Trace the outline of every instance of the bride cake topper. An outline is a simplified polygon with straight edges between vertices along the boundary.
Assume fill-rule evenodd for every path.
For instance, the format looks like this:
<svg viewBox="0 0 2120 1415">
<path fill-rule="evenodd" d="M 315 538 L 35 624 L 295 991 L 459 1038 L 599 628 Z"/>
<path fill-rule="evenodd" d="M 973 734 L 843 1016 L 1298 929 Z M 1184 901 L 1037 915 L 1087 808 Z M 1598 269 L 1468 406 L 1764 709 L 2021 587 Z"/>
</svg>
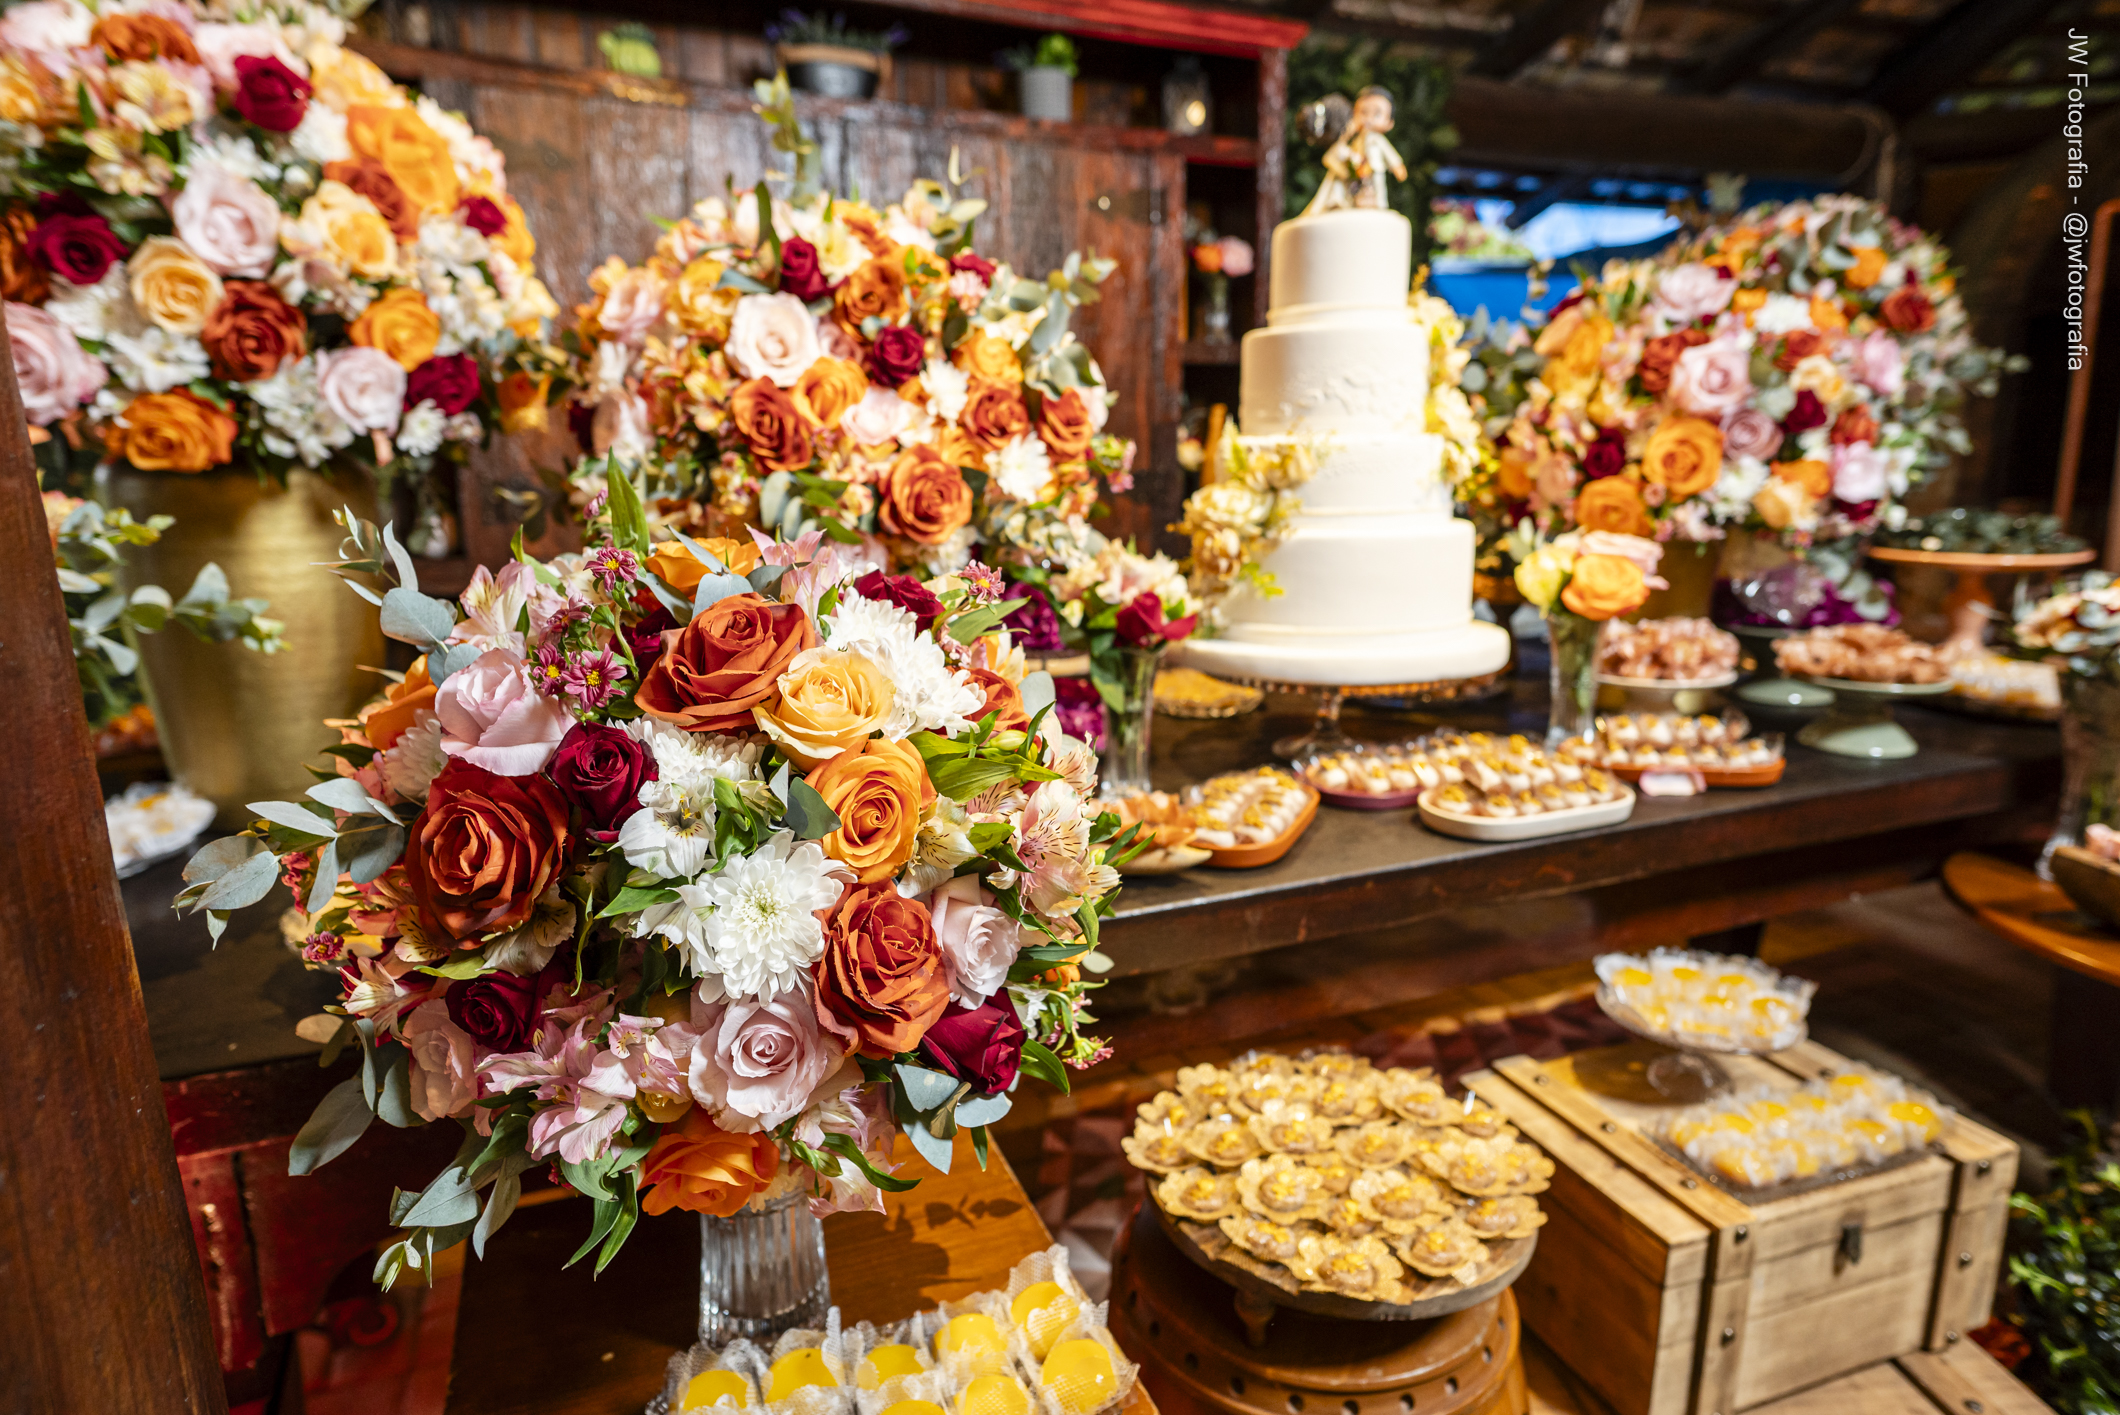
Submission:
<svg viewBox="0 0 2120 1415">
<path fill-rule="evenodd" d="M 1304 123 L 1321 138 L 1336 125 L 1341 130 L 1322 158 L 1327 172 L 1317 192 L 1302 214 L 1307 217 L 1338 209 L 1389 209 L 1385 172 L 1401 182 L 1409 176 L 1402 160 L 1385 135 L 1394 128 L 1394 99 L 1382 87 L 1370 86 L 1361 89 L 1350 107 L 1342 96 L 1334 94 L 1305 110 Z"/>
</svg>

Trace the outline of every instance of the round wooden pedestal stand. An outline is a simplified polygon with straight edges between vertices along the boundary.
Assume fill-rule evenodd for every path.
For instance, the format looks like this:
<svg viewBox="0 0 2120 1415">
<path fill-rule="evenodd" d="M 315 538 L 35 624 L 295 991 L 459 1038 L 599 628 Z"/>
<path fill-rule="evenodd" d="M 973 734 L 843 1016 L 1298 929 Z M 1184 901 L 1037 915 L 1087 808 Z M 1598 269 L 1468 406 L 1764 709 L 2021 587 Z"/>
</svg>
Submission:
<svg viewBox="0 0 2120 1415">
<path fill-rule="evenodd" d="M 1528 1415 L 1529 1399 L 1520 1357 L 1517 1305 L 1509 1290 L 1464 1311 L 1421 1322 L 1365 1322 L 1328 1318 L 1286 1309 L 1273 1311 L 1261 1345 L 1249 1345 L 1235 1290 L 1184 1256 L 1144 1205 L 1114 1247 L 1108 1324 L 1126 1352 L 1142 1363 L 1141 1379 L 1166 1415 Z"/>
</svg>

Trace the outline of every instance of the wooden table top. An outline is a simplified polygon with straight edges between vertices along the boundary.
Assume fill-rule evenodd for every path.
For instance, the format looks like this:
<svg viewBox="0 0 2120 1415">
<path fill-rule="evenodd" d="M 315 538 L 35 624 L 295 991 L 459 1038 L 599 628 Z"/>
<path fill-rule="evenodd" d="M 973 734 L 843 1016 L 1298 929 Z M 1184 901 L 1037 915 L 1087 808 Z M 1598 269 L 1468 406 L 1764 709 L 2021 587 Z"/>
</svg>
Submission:
<svg viewBox="0 0 2120 1415">
<path fill-rule="evenodd" d="M 447 1415 L 637 1415 L 661 1387 L 668 1357 L 696 1338 L 700 1224 L 688 1213 L 646 1218 L 601 1278 L 591 1278 L 591 1262 L 560 1269 L 587 1233 L 587 1205 L 569 1198 L 520 1210 L 489 1244 L 485 1260 L 466 1258 Z M 983 1173 L 961 1134 L 949 1175 L 939 1175 L 915 1158 L 905 1172 L 922 1178 L 912 1192 L 885 1195 L 886 1214 L 834 1215 L 824 1221 L 832 1294 L 845 1322 L 888 1323 L 979 1291 L 1002 1287 L 1013 1264 L 1052 1243 L 1049 1232 L 998 1149 Z M 1120 1415 L 1156 1415 L 1153 1403 L 1139 1389 Z"/>
<path fill-rule="evenodd" d="M 2081 910 L 2055 885 L 2041 879 L 2030 869 L 1982 854 L 1969 852 L 1951 856 L 1942 873 L 1948 892 L 1984 924 L 2014 944 L 2080 974 L 2111 984 L 2120 984 L 2120 936 Z"/>
</svg>

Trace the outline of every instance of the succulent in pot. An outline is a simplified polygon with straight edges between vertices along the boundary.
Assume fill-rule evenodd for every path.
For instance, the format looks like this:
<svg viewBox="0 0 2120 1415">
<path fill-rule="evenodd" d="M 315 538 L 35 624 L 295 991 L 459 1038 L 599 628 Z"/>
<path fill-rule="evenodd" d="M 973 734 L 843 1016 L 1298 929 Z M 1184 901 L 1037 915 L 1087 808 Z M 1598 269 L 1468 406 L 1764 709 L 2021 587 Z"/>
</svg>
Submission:
<svg viewBox="0 0 2120 1415">
<path fill-rule="evenodd" d="M 884 31 L 849 30 L 844 14 L 808 14 L 792 8 L 784 10 L 779 20 L 765 28 L 766 38 L 775 45 L 777 62 L 785 69 L 793 88 L 823 96 L 852 99 L 870 99 L 890 73 L 890 51 L 905 42 L 908 32 L 899 25 Z"/>
</svg>

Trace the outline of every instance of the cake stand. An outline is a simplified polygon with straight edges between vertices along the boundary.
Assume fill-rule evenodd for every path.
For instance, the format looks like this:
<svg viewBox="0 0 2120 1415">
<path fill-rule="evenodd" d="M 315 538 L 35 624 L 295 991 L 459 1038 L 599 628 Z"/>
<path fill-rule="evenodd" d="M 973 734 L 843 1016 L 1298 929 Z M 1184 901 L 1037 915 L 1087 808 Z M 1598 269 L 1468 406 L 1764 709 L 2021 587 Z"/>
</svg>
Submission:
<svg viewBox="0 0 2120 1415">
<path fill-rule="evenodd" d="M 1761 625 L 1737 626 L 1726 626 L 1729 632 L 1746 641 L 1759 668 L 1759 675 L 1735 689 L 1734 696 L 1754 706 L 1789 709 L 1814 709 L 1830 707 L 1834 700 L 1832 691 L 1816 684 L 1781 675 L 1775 662 L 1772 642 L 1804 631 L 1781 626 Z"/>
<path fill-rule="evenodd" d="M 1957 581 L 1944 606 L 1952 627 L 1944 647 L 1978 647 L 1984 642 L 1985 628 L 1998 614 L 1985 582 L 1989 575 L 2059 571 L 2088 564 L 2097 558 L 2094 550 L 2037 554 L 2018 554 L 1923 550 L 1873 546 L 1867 553 L 1870 559 L 1887 564 L 1921 566 L 1954 572 Z"/>
<path fill-rule="evenodd" d="M 1846 679 L 1811 677 L 1806 680 L 1826 688 L 1835 696 L 1832 709 L 1798 731 L 1798 742 L 1829 754 L 1875 760 L 1896 760 L 1913 756 L 1920 750 L 1914 738 L 1892 718 L 1892 705 L 1897 699 L 1931 697 L 1951 691 L 1949 680 L 1927 684 L 1866 682 Z"/>
<path fill-rule="evenodd" d="M 1648 1065 L 1645 1075 L 1649 1085 L 1660 1095 L 1677 1104 L 1694 1104 L 1712 1097 L 1730 1086 L 1730 1078 L 1714 1058 L 1718 1056 L 1771 1056 L 1803 1042 L 1809 1037 L 1807 1020 L 1799 1023 L 1796 1035 L 1784 1045 L 1771 1048 L 1748 1047 L 1734 1041 L 1720 1045 L 1652 1030 L 1644 1025 L 1632 1009 L 1620 1003 L 1609 984 L 1600 984 L 1595 997 L 1606 1016 L 1631 1034 L 1668 1049 L 1669 1053 Z"/>
<path fill-rule="evenodd" d="M 1315 696 L 1319 702 L 1310 731 L 1276 739 L 1271 750 L 1275 756 L 1289 761 L 1320 753 L 1348 750 L 1360 744 L 1342 731 L 1338 718 L 1347 698 L 1417 699 L 1428 704 L 1474 699 L 1484 693 L 1499 676 L 1498 672 L 1466 678 L 1413 683 L 1366 685 L 1327 685 L 1293 682 L 1225 672 L 1215 673 L 1216 677 L 1267 692 Z"/>
</svg>

